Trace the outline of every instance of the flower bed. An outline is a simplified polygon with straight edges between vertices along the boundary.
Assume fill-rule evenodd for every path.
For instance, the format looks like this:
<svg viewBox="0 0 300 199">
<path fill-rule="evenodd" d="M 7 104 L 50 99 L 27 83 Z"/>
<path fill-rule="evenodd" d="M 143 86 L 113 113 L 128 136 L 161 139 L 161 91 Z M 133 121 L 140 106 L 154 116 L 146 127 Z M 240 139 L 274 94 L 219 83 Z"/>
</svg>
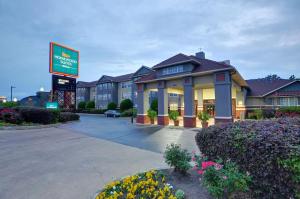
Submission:
<svg viewBox="0 0 300 199">
<path fill-rule="evenodd" d="M 122 199 L 145 198 L 149 198 L 153 199 L 158 198 L 164 199 L 167 198 L 172 199 L 176 199 L 175 194 L 173 187 L 165 182 L 165 177 L 162 173 L 158 171 L 153 170 L 148 172 L 142 173 L 136 175 L 130 176 L 118 181 L 115 181 L 105 186 L 105 188 L 97 195 L 96 199 Z"/>
</svg>

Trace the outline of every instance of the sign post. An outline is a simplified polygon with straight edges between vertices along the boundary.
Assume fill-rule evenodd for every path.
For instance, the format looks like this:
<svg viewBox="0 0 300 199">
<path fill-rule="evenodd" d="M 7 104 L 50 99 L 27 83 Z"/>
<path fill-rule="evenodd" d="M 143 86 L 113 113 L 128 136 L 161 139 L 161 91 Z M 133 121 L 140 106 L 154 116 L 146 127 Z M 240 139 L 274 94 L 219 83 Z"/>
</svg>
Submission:
<svg viewBox="0 0 300 199">
<path fill-rule="evenodd" d="M 64 109 L 73 110 L 76 108 L 76 79 L 79 75 L 79 51 L 70 48 L 50 41 L 49 68 L 49 72 L 53 74 L 52 77 L 52 101 L 57 102 L 58 106 Z"/>
</svg>

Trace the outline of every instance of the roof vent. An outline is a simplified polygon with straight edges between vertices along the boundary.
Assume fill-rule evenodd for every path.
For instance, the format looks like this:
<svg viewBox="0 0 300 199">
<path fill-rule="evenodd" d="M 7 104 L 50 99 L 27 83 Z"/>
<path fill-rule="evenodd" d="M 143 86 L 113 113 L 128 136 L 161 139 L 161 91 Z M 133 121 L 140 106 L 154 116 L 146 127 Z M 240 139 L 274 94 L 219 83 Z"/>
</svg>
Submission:
<svg viewBox="0 0 300 199">
<path fill-rule="evenodd" d="M 201 59 L 205 59 L 205 53 L 202 51 L 198 52 L 194 55 L 198 58 Z"/>
</svg>

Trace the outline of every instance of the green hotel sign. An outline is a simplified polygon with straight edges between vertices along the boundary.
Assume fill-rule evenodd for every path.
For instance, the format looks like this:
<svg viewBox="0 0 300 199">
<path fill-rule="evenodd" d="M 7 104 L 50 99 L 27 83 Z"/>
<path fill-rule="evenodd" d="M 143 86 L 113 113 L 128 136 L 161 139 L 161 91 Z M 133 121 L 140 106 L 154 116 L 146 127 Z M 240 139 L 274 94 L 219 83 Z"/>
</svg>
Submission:
<svg viewBox="0 0 300 199">
<path fill-rule="evenodd" d="M 79 69 L 79 51 L 70 48 L 53 42 L 51 42 L 50 45 L 50 73 L 61 75 L 74 77 L 78 77 Z"/>
<path fill-rule="evenodd" d="M 47 102 L 46 104 L 46 108 L 49 109 L 58 109 L 58 103 L 56 102 Z"/>
</svg>

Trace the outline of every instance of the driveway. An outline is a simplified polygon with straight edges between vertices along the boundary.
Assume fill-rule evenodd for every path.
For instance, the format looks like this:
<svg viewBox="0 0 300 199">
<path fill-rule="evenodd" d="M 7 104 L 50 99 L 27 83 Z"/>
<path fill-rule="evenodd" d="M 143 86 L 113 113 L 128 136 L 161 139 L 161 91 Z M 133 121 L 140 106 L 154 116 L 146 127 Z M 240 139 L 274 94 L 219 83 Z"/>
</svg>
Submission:
<svg viewBox="0 0 300 199">
<path fill-rule="evenodd" d="M 80 120 L 79 122 L 69 123 L 62 126 L 60 128 L 71 130 L 78 133 L 90 136 L 103 139 L 122 144 L 143 149 L 152 151 L 154 152 L 163 153 L 167 144 L 174 143 L 181 144 L 183 148 L 185 148 L 190 151 L 194 150 L 198 150 L 195 141 L 196 130 L 192 129 L 156 126 L 148 126 L 132 124 L 130 118 L 107 118 L 102 115 L 81 114 Z"/>
<path fill-rule="evenodd" d="M 81 134 L 72 132 L 71 130 L 58 128 L 50 128 L 46 129 L 24 130 L 15 131 L 11 130 L 7 131 L 0 131 L 0 199 L 65 199 L 69 198 L 88 199 L 92 197 L 97 190 L 101 189 L 104 185 L 112 180 L 120 177 L 155 168 L 164 168 L 165 166 L 163 158 L 161 154 L 95 138 Z M 104 124 L 103 129 L 107 128 L 111 129 L 106 133 L 111 133 L 115 131 L 111 126 Z M 74 125 L 82 124 L 82 122 Z M 121 127 L 113 127 L 116 129 Z"/>
</svg>

